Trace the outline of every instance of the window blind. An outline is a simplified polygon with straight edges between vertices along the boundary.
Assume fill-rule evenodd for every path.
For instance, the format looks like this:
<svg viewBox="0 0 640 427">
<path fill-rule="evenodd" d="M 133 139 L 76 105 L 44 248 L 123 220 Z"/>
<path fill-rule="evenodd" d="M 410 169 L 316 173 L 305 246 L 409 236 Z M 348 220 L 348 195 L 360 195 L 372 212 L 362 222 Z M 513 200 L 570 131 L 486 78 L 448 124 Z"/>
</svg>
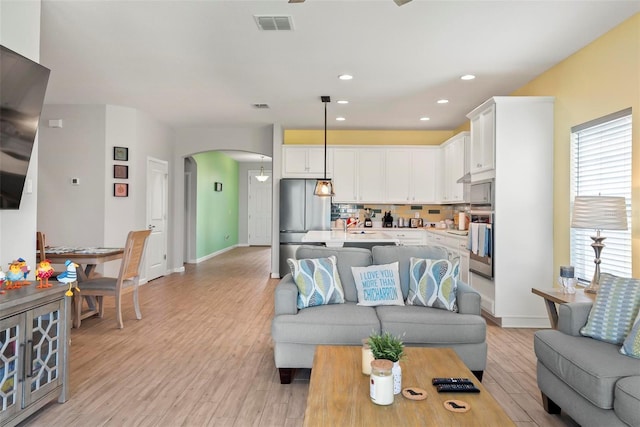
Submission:
<svg viewBox="0 0 640 427">
<path fill-rule="evenodd" d="M 628 230 L 602 230 L 601 235 L 606 237 L 601 257 L 601 271 L 624 277 L 631 277 L 632 270 L 631 251 L 631 199 L 632 155 L 632 126 L 631 109 L 627 109 L 572 128 L 571 155 L 571 210 L 575 196 L 597 195 L 626 197 Z M 572 228 L 570 234 L 571 263 L 575 268 L 575 274 L 578 279 L 589 282 L 593 276 L 595 267 L 591 236 L 596 234 L 595 230 Z"/>
</svg>

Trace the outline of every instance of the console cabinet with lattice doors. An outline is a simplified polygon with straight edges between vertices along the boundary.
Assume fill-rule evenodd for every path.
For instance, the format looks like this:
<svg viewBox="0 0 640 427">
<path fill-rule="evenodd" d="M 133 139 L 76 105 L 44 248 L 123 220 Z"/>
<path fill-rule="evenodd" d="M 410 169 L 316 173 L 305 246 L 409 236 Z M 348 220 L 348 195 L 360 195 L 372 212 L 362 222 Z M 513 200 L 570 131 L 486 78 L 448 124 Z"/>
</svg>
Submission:
<svg viewBox="0 0 640 427">
<path fill-rule="evenodd" d="M 35 283 L 17 290 L 10 290 L 0 297 L 0 426 L 14 426 L 53 400 L 63 403 L 68 399 L 68 345 L 70 334 L 70 299 L 65 296 L 66 286 L 58 285 L 48 289 L 35 289 Z"/>
</svg>

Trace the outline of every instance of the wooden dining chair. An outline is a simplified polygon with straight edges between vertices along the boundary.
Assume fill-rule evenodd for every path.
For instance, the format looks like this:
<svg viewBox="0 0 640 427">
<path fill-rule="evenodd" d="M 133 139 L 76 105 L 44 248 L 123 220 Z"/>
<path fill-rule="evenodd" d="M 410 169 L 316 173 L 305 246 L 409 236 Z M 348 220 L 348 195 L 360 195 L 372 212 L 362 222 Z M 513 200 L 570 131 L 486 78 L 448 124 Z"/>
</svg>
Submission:
<svg viewBox="0 0 640 427">
<path fill-rule="evenodd" d="M 45 234 L 37 230 L 36 235 L 36 241 L 38 253 L 39 262 L 41 262 L 46 259 L 46 247 Z"/>
<path fill-rule="evenodd" d="M 133 299 L 136 317 L 139 321 L 142 317 L 139 305 L 138 289 L 140 274 L 141 262 L 148 237 L 152 233 L 149 229 L 139 231 L 132 231 L 128 233 L 118 277 L 99 277 L 80 282 L 80 292 L 74 294 L 75 314 L 74 325 L 79 329 L 81 321 L 81 314 L 83 297 L 92 296 L 96 297 L 98 305 L 99 317 L 102 318 L 104 314 L 104 296 L 115 296 L 116 320 L 119 328 L 123 328 L 123 323 L 121 309 L 121 298 L 123 294 L 133 292 Z"/>
</svg>

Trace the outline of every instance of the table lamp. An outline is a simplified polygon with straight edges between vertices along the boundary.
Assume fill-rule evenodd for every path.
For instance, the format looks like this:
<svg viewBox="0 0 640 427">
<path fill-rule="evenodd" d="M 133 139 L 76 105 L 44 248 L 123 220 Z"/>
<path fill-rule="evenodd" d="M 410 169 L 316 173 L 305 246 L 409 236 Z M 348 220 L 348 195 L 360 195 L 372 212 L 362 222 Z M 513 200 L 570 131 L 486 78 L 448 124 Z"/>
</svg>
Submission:
<svg viewBox="0 0 640 427">
<path fill-rule="evenodd" d="M 627 222 L 626 201 L 624 197 L 602 196 L 576 196 L 574 201 L 571 227 L 583 229 L 596 229 L 596 236 L 590 236 L 593 241 L 591 245 L 594 249 L 595 255 L 594 261 L 595 265 L 594 275 L 589 286 L 584 291 L 588 293 L 597 293 L 599 287 L 601 255 L 602 250 L 605 246 L 602 241 L 606 238 L 600 235 L 601 230 L 626 230 L 628 226 Z"/>
</svg>

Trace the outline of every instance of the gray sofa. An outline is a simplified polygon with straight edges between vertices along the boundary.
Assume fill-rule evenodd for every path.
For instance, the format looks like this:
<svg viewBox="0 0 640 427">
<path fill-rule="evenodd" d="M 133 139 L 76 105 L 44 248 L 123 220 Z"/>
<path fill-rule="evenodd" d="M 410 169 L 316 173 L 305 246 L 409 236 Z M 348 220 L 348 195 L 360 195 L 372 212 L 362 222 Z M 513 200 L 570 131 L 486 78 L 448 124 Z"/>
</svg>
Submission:
<svg viewBox="0 0 640 427">
<path fill-rule="evenodd" d="M 542 394 L 543 406 L 548 413 L 560 413 L 560 409 L 584 427 L 593 426 L 640 426 L 640 360 L 623 355 L 619 353 L 620 346 L 581 336 L 579 331 L 587 322 L 592 303 L 570 303 L 560 305 L 558 330 L 547 330 L 537 331 L 534 336 L 534 348 L 537 359 L 537 382 Z"/>
<path fill-rule="evenodd" d="M 272 324 L 275 364 L 279 371 L 282 384 L 290 383 L 295 368 L 311 368 L 316 345 L 362 345 L 362 340 L 374 332 L 388 331 L 394 335 L 403 335 L 403 341 L 409 346 L 451 347 L 480 381 L 486 365 L 487 351 L 485 320 L 480 315 L 480 295 L 467 284 L 458 282 L 457 297 L 458 313 L 442 309 L 416 306 L 384 306 L 370 307 L 357 305 L 357 292 L 351 266 L 363 267 L 375 264 L 386 264 L 398 261 L 401 287 L 405 300 L 409 286 L 409 273 L 410 257 L 438 259 L 447 258 L 448 254 L 446 248 L 433 246 L 375 246 L 371 250 L 362 248 L 329 248 L 321 246 L 301 246 L 296 253 L 296 259 L 321 258 L 333 255 L 337 256 L 337 268 L 345 295 L 345 303 L 316 306 L 299 310 L 296 305 L 298 290 L 290 273 L 282 278 L 275 291 L 275 313 Z"/>
</svg>

